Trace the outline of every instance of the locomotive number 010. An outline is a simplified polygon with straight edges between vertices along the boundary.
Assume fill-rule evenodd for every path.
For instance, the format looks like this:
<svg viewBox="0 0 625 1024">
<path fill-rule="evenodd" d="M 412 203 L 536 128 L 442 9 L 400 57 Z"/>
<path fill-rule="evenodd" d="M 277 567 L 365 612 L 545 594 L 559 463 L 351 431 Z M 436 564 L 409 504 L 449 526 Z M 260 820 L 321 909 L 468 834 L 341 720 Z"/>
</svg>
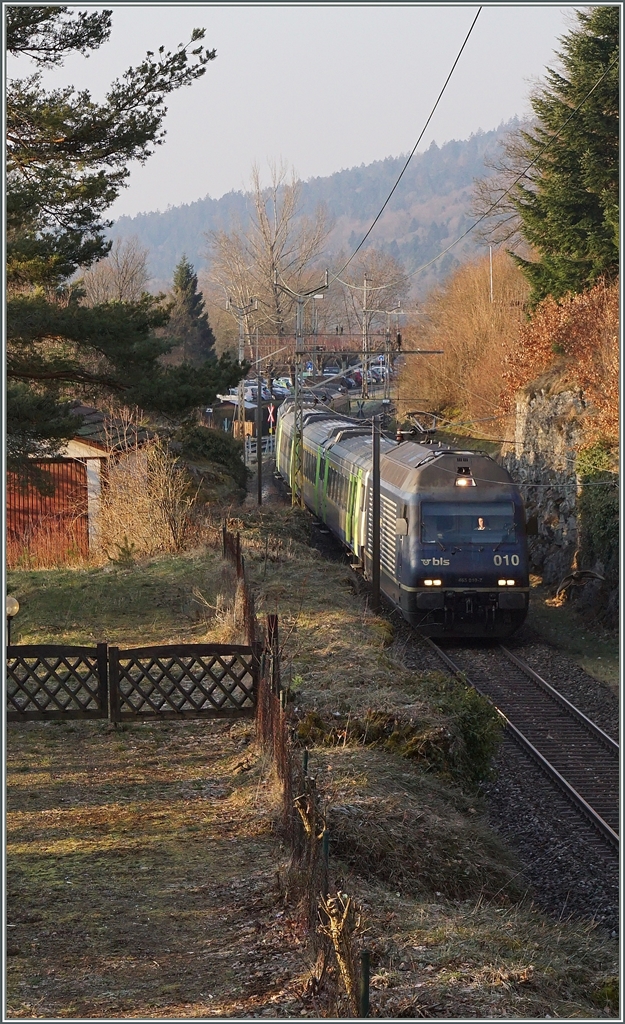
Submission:
<svg viewBox="0 0 625 1024">
<path fill-rule="evenodd" d="M 520 561 L 518 555 L 514 554 L 510 556 L 506 554 L 502 555 L 498 554 L 494 554 L 494 562 L 495 566 L 501 566 L 502 564 L 509 565 L 518 566 Z"/>
</svg>

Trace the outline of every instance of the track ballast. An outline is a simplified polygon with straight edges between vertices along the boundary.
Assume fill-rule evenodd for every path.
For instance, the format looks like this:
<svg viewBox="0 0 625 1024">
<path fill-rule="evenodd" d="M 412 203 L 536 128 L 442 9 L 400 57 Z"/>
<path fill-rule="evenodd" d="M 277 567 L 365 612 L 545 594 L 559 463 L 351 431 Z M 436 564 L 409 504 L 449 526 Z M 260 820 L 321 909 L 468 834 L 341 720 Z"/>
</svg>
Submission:
<svg viewBox="0 0 625 1024">
<path fill-rule="evenodd" d="M 589 821 L 613 850 L 619 851 L 619 746 L 522 660 L 501 645 L 485 648 L 459 646 L 444 650 L 433 642 L 428 641 L 437 655 L 455 673 L 461 676 L 494 704 L 503 718 L 508 732 L 563 792 L 580 813 Z"/>
</svg>

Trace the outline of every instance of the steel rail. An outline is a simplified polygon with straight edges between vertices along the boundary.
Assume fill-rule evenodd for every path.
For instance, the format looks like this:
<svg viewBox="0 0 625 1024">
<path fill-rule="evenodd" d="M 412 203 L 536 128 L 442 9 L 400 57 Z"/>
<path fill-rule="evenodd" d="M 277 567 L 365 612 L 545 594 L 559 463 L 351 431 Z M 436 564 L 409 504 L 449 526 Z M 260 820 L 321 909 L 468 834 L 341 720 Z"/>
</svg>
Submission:
<svg viewBox="0 0 625 1024">
<path fill-rule="evenodd" d="M 620 751 L 619 744 L 599 727 L 557 690 L 546 681 L 527 664 L 502 645 L 499 645 L 505 656 L 551 697 L 563 706 L 568 713 L 579 720 L 582 725 L 589 731 L 611 752 L 618 756 Z"/>
<path fill-rule="evenodd" d="M 428 636 L 427 641 L 436 654 L 451 670 L 454 674 L 473 688 L 493 706 L 503 723 L 505 728 L 522 749 L 526 751 L 542 769 L 559 787 L 571 801 L 588 819 L 609 843 L 617 850 L 619 849 L 619 836 L 611 827 L 587 802 L 530 741 L 509 719 L 506 715 L 485 692 L 470 679 L 432 640 Z"/>
</svg>

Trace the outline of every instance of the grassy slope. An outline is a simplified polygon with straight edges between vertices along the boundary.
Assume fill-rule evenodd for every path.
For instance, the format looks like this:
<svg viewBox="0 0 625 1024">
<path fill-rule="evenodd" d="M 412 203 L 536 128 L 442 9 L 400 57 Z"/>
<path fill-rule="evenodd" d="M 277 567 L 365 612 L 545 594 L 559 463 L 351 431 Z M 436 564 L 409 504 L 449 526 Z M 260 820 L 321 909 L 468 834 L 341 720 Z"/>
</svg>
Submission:
<svg viewBox="0 0 625 1024">
<path fill-rule="evenodd" d="M 607 1004 L 603 986 L 611 971 L 611 941 L 592 935 L 592 926 L 549 923 L 520 896 L 518 870 L 480 820 L 477 798 L 450 782 L 448 773 L 434 777 L 426 759 L 416 771 L 413 762 L 385 753 L 339 745 L 329 754 L 327 746 L 312 748 L 311 763 L 330 795 L 330 821 L 337 836 L 337 852 L 351 864 L 345 879 L 369 907 L 372 945 L 378 952 L 378 1006 L 383 1014 L 394 1017 L 416 1005 L 416 1016 L 593 1015 Z M 314 707 L 325 717 L 361 716 L 368 709 L 384 712 L 391 709 L 402 718 L 438 723 L 429 677 L 405 670 L 400 652 L 389 653 L 389 623 L 369 613 L 350 569 L 321 559 L 315 550 L 297 546 L 295 571 L 287 562 L 264 563 L 262 537 L 272 520 L 267 513 L 248 534 L 246 563 L 259 589 L 259 610 L 280 611 L 285 674 L 296 681 L 296 700 L 302 712 Z M 402 972 L 392 968 L 403 960 Z M 380 878 L 391 884 L 379 888 Z M 421 989 L 415 1004 L 415 985 Z"/>
<path fill-rule="evenodd" d="M 538 577 L 531 577 L 532 585 L 528 623 L 537 633 L 554 646 L 566 652 L 567 656 L 595 678 L 608 684 L 617 694 L 620 689 L 620 643 L 618 634 L 588 625 L 570 603 L 553 600 L 553 591 L 541 585 Z"/>
<path fill-rule="evenodd" d="M 234 570 L 211 551 L 208 557 L 199 553 L 183 557 L 166 556 L 143 560 L 131 568 L 118 566 L 65 570 L 12 571 L 8 573 L 8 592 L 16 594 L 20 603 L 20 611 L 13 623 L 11 641 L 22 644 L 47 643 L 90 644 L 105 640 L 112 644 L 131 647 L 154 642 L 164 643 L 193 642 L 218 632 L 236 585 Z"/>
<path fill-rule="evenodd" d="M 239 776 L 245 727 L 221 736 L 205 725 L 160 723 L 111 734 L 95 722 L 71 726 L 21 726 L 9 729 L 9 908 L 16 925 L 10 980 L 12 1015 L 93 1015 L 196 1016 L 258 1014 L 262 1005 L 272 1005 L 277 1016 L 317 1015 L 315 1006 L 300 998 L 306 965 L 261 895 L 270 891 L 271 870 L 285 862 L 268 830 L 274 804 L 258 798 L 266 772 L 254 757 Z M 485 826 L 475 794 L 462 788 L 443 757 L 443 772 L 434 770 L 436 742 L 414 761 L 354 741 L 348 725 L 371 710 L 394 713 L 436 736 L 449 720 L 433 699 L 436 681 L 405 669 L 397 652 L 391 655 L 387 622 L 370 614 L 349 569 L 327 561 L 304 544 L 308 521 L 296 511 L 275 508 L 240 518 L 246 563 L 257 588 L 259 613 L 279 611 L 284 677 L 293 680 L 301 716 L 316 708 L 321 720 L 346 726 L 333 745 L 313 745 L 310 762 L 328 799 L 334 866 L 340 884 L 363 904 L 373 961 L 372 1003 L 376 1014 L 391 1016 L 593 1016 L 614 1004 L 615 944 L 585 924 L 549 922 L 523 898 L 516 867 Z M 10 573 L 9 585 L 23 606 L 14 629 L 19 642 L 111 640 L 121 645 L 234 636 L 232 575 L 214 550 L 153 560 L 131 569 Z M 237 953 L 238 972 L 221 974 L 214 988 L 197 980 L 216 975 L 219 948 Z M 253 965 L 271 983 L 271 1003 L 262 1003 L 263 986 L 241 984 Z M 249 888 L 245 863 L 255 863 Z M 79 980 L 73 967 L 80 952 Z"/>
</svg>

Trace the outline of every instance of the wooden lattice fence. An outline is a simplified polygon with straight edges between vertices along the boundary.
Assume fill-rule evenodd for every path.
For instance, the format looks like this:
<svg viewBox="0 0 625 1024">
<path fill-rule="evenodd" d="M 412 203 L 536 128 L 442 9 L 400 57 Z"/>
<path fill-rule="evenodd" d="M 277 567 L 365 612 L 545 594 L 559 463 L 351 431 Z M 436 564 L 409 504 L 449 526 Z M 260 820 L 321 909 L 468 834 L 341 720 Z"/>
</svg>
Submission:
<svg viewBox="0 0 625 1024">
<path fill-rule="evenodd" d="M 109 649 L 110 690 L 111 694 L 111 719 L 116 722 L 129 717 L 138 718 L 152 717 L 167 718 L 195 717 L 207 713 L 214 717 L 237 717 L 255 715 L 259 672 L 259 652 L 253 646 L 209 645 L 171 645 L 130 650 Z"/>
<path fill-rule="evenodd" d="M 108 717 L 108 691 L 107 644 L 100 644 L 95 647 L 69 647 L 57 645 L 16 645 L 7 648 L 6 678 L 7 720 L 104 718 Z"/>
<path fill-rule="evenodd" d="M 7 648 L 7 717 L 8 721 L 95 718 L 108 718 L 114 722 L 130 718 L 252 717 L 256 710 L 260 661 L 260 651 L 257 645 L 166 645 L 124 650 L 103 643 L 94 648 L 53 645 L 18 645 Z"/>
</svg>

